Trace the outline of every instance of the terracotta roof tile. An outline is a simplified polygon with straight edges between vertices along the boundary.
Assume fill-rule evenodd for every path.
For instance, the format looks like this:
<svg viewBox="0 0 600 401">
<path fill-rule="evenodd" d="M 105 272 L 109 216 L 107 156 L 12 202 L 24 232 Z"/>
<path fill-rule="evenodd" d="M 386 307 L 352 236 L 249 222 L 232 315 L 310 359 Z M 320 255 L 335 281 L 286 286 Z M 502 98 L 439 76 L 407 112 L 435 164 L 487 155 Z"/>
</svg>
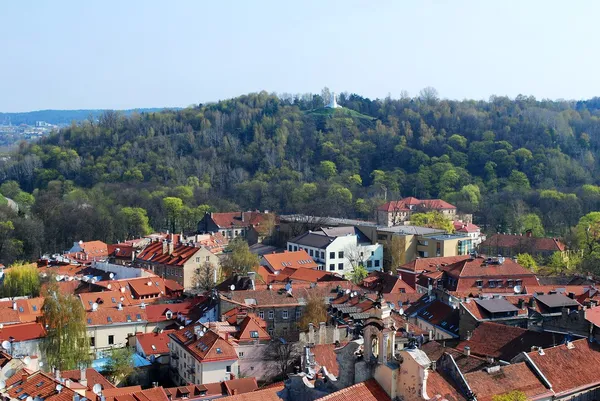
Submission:
<svg viewBox="0 0 600 401">
<path fill-rule="evenodd" d="M 407 270 L 413 272 L 434 272 L 439 270 L 439 268 L 459 262 L 470 258 L 470 255 L 463 255 L 459 256 L 442 257 L 424 258 L 420 258 L 400 266 L 400 269 Z"/>
<path fill-rule="evenodd" d="M 384 294 L 397 293 L 414 293 L 416 292 L 410 285 L 405 282 L 397 275 L 393 275 L 383 272 L 374 271 L 374 272 L 369 273 L 368 277 L 363 281 L 362 286 L 372 291 L 380 292 Z"/>
<path fill-rule="evenodd" d="M 140 346 L 146 356 L 152 355 L 156 355 L 167 354 L 170 352 L 169 345 L 169 334 L 175 330 L 165 330 L 161 332 L 143 333 L 137 333 L 135 338 L 137 342 Z"/>
<path fill-rule="evenodd" d="M 375 379 L 370 379 L 366 381 L 356 384 L 318 399 L 320 401 L 391 401 L 391 399 Z"/>
<path fill-rule="evenodd" d="M 474 224 L 470 223 L 465 223 L 461 221 L 453 221 L 453 225 L 456 232 L 464 232 L 469 233 L 480 232 L 480 227 Z"/>
<path fill-rule="evenodd" d="M 276 394 L 284 389 L 283 384 L 278 386 L 270 387 L 252 392 L 241 394 L 224 397 L 219 399 L 221 401 L 281 401 L 282 399 Z"/>
<path fill-rule="evenodd" d="M 199 248 L 183 244 L 174 244 L 174 248 L 172 253 L 163 253 L 163 244 L 160 242 L 154 242 L 147 246 L 136 258 L 136 260 L 173 266 L 182 266 L 196 254 L 201 249 Z"/>
<path fill-rule="evenodd" d="M 57 382 L 50 376 L 42 372 L 37 372 L 29 374 L 23 369 L 15 374 L 6 384 L 8 390 L 4 390 L 11 399 L 18 399 L 22 396 L 24 400 L 27 396 L 43 398 L 46 401 L 72 401 L 75 392 L 68 388 L 64 387 L 59 394 L 56 390 Z M 26 393 L 28 395 L 23 397 Z M 25 377 L 24 381 L 21 380 Z"/>
<path fill-rule="evenodd" d="M 465 401 L 466 399 L 455 387 L 450 379 L 443 374 L 436 371 L 430 371 L 427 379 L 426 394 L 432 399 L 438 395 L 439 395 L 444 399 L 450 401 Z"/>
<path fill-rule="evenodd" d="M 465 378 L 471 389 L 479 401 L 491 401 L 493 396 L 503 394 L 513 390 L 524 392 L 528 399 L 535 399 L 543 395 L 550 395 L 552 394 L 543 384 L 529 367 L 523 362 L 499 367 L 497 371 L 488 372 L 484 370 L 465 374 Z"/>
<path fill-rule="evenodd" d="M 239 394 L 249 393 L 258 390 L 257 382 L 255 377 L 248 377 L 250 378 L 231 379 L 233 380 L 224 381 L 223 384 L 227 392 L 227 395 Z"/>
<path fill-rule="evenodd" d="M 549 381 L 557 395 L 577 388 L 600 383 L 600 347 L 596 344 L 590 344 L 587 339 L 572 341 L 572 350 L 565 344 L 550 348 L 544 349 L 544 355 L 540 355 L 539 352 L 529 352 L 528 355 L 542 373 Z"/>
<path fill-rule="evenodd" d="M 280 253 L 267 254 L 263 255 L 265 266 L 271 267 L 271 271 L 282 270 L 288 267 L 295 268 L 300 268 L 317 269 L 318 266 L 305 250 L 300 250 L 298 251 L 287 251 Z"/>
<path fill-rule="evenodd" d="M 87 387 L 90 391 L 95 384 L 100 384 L 103 390 L 116 387 L 94 368 L 87 368 L 85 372 L 87 383 Z M 62 371 L 61 372 L 61 377 L 72 380 L 72 381 L 79 382 L 81 378 L 81 373 L 79 369 Z"/>
<path fill-rule="evenodd" d="M 479 245 L 483 248 L 493 248 L 498 247 L 502 248 L 531 249 L 537 251 L 547 251 L 551 252 L 556 251 L 566 251 L 566 246 L 557 238 L 533 237 L 522 236 L 524 235 L 502 234 L 493 234 Z"/>
<path fill-rule="evenodd" d="M 261 319 L 254 316 L 249 315 L 244 318 L 240 325 L 238 333 L 235 336 L 238 340 L 243 341 L 256 341 L 254 340 L 265 341 L 272 339 L 266 330 L 265 331 L 266 323 Z"/>
<path fill-rule="evenodd" d="M 337 360 L 337 356 L 335 352 L 336 347 L 335 344 L 315 344 L 310 350 L 314 355 L 316 364 L 320 367 L 325 367 L 329 373 L 333 374 L 336 378 L 339 374 L 339 366 Z M 339 346 L 343 346 L 347 343 L 343 343 Z"/>
<path fill-rule="evenodd" d="M 0 342 L 7 340 L 11 337 L 17 342 L 38 339 L 46 336 L 46 331 L 41 323 L 37 323 L 32 322 L 28 323 L 15 324 L 7 325 L 0 328 Z"/>
<path fill-rule="evenodd" d="M 191 354 L 201 363 L 206 362 L 233 360 L 238 360 L 237 354 L 231 343 L 222 338 L 212 330 L 206 330 L 202 336 L 196 336 L 194 328 L 196 325 L 190 325 L 183 329 L 176 331 L 168 335 L 174 340 L 179 342 Z"/>
<path fill-rule="evenodd" d="M 463 341 L 456 346 L 461 350 L 466 346 L 470 346 L 472 354 L 484 357 L 490 356 L 505 361 L 509 361 L 520 353 L 530 351 L 532 346 L 550 347 L 563 341 L 564 336 L 558 334 L 543 332 L 535 332 L 524 329 L 491 322 L 483 322 L 474 330 L 470 339 Z"/>
<path fill-rule="evenodd" d="M 394 211 L 402 211 L 415 210 L 410 208 L 410 206 L 419 207 L 426 209 L 433 210 L 455 209 L 457 207 L 443 200 L 439 199 L 432 199 L 420 200 L 416 198 L 412 197 L 408 197 L 400 200 L 388 202 L 378 208 L 378 210 L 391 212 Z"/>
<path fill-rule="evenodd" d="M 268 216 L 273 216 L 273 213 L 249 212 L 228 212 L 226 213 L 211 213 L 211 218 L 219 228 L 244 227 L 248 227 L 252 225 L 256 226 L 265 223 Z"/>
</svg>

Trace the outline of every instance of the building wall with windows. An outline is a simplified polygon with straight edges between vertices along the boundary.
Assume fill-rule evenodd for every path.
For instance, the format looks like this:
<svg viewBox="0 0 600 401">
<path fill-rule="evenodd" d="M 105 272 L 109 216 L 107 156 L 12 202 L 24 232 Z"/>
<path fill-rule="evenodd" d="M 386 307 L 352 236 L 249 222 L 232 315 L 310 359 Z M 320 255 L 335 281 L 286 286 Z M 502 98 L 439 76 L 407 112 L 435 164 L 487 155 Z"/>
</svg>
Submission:
<svg viewBox="0 0 600 401">
<path fill-rule="evenodd" d="M 287 251 L 295 251 L 303 249 L 307 252 L 320 267 L 318 269 L 342 275 L 350 274 L 354 269 L 352 266 L 357 264 L 358 260 L 370 271 L 381 271 L 383 268 L 383 245 L 378 243 L 374 244 L 361 244 L 357 243 L 357 236 L 353 235 L 336 237 L 326 248 L 318 248 L 292 242 L 288 242 L 287 247 Z"/>
<path fill-rule="evenodd" d="M 92 326 L 88 325 L 87 330 L 87 334 L 90 341 L 90 350 L 95 353 L 97 357 L 101 356 L 103 352 L 107 351 L 113 348 L 124 348 L 128 343 L 129 337 L 134 336 L 136 332 L 146 333 L 147 321 L 143 320 L 141 321 L 133 321 L 130 323 L 121 323 Z"/>
</svg>

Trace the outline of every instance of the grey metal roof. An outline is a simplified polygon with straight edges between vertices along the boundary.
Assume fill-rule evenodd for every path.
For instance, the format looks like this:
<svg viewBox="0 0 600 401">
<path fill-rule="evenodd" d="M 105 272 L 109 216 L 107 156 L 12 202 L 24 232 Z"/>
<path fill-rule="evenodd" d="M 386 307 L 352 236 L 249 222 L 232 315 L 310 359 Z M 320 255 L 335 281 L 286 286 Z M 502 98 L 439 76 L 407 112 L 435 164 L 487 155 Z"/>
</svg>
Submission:
<svg viewBox="0 0 600 401">
<path fill-rule="evenodd" d="M 287 241 L 291 243 L 314 248 L 326 249 L 329 244 L 335 239 L 326 236 L 322 234 L 318 234 L 311 232 L 307 232 Z"/>
<path fill-rule="evenodd" d="M 534 296 L 538 301 L 551 308 L 569 306 L 578 306 L 579 304 L 578 302 L 562 294 L 558 294 L 536 295 Z"/>
<path fill-rule="evenodd" d="M 519 309 L 502 297 L 498 299 L 476 299 L 475 302 L 481 307 L 490 313 L 511 312 L 519 311 Z"/>
<path fill-rule="evenodd" d="M 378 231 L 394 233 L 404 235 L 415 235 L 438 234 L 442 234 L 446 232 L 443 230 L 425 227 L 405 225 L 405 226 L 382 227 L 378 227 Z"/>
</svg>

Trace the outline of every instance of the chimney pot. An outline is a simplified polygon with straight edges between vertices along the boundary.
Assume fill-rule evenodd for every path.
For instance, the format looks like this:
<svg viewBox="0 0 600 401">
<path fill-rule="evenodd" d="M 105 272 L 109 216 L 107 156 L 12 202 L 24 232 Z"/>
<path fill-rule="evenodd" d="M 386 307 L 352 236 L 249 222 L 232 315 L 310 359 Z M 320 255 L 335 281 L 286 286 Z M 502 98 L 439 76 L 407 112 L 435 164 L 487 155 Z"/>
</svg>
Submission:
<svg viewBox="0 0 600 401">
<path fill-rule="evenodd" d="M 470 348 L 469 346 L 465 346 L 464 348 L 464 352 L 463 352 L 465 356 L 470 356 Z"/>
</svg>

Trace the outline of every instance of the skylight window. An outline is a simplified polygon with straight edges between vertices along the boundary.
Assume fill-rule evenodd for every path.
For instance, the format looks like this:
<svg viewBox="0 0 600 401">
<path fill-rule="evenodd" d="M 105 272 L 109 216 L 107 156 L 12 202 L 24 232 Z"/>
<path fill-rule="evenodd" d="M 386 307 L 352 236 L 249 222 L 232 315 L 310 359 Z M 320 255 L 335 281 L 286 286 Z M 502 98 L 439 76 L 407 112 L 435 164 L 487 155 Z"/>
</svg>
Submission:
<svg viewBox="0 0 600 401">
<path fill-rule="evenodd" d="M 19 307 L 19 312 L 23 313 L 24 312 L 24 308 L 23 307 Z"/>
<path fill-rule="evenodd" d="M 92 319 L 88 318 L 87 321 L 88 324 L 91 324 L 92 323 Z"/>
<path fill-rule="evenodd" d="M 107 321 L 110 323 L 112 323 L 112 319 L 109 315 L 109 317 L 107 317 Z"/>
<path fill-rule="evenodd" d="M 136 319 L 139 321 L 141 321 L 141 315 L 140 314 L 136 314 Z"/>
<path fill-rule="evenodd" d="M 217 354 L 221 354 L 222 352 L 221 348 L 217 348 L 216 350 Z"/>
<path fill-rule="evenodd" d="M 37 311 L 37 305 L 33 305 L 32 307 L 33 311 Z"/>
<path fill-rule="evenodd" d="M 250 337 L 253 338 L 258 338 L 259 336 L 258 331 L 250 331 Z"/>
<path fill-rule="evenodd" d="M 126 314 L 126 318 L 129 323 L 131 320 L 131 315 L 128 314 L 127 316 Z"/>
</svg>

